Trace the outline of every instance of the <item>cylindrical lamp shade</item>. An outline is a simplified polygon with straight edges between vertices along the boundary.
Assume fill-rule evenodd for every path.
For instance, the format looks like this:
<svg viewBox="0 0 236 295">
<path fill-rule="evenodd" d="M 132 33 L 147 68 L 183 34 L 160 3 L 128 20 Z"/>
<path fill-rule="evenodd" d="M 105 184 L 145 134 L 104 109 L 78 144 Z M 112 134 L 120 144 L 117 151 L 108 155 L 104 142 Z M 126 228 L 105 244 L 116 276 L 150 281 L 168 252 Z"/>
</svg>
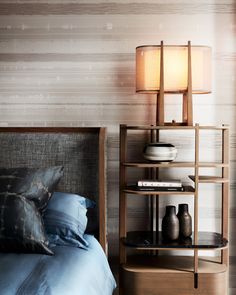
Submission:
<svg viewBox="0 0 236 295">
<path fill-rule="evenodd" d="M 158 93 L 160 89 L 160 52 L 161 47 L 157 44 L 152 46 L 140 46 L 136 48 L 136 92 L 145 93 Z M 188 79 L 188 46 L 167 46 L 169 45 L 163 47 L 164 57 L 164 93 L 181 93 L 187 91 Z M 207 93 L 211 92 L 211 48 L 206 46 L 191 46 L 191 57 L 192 79 L 192 93 Z"/>
</svg>

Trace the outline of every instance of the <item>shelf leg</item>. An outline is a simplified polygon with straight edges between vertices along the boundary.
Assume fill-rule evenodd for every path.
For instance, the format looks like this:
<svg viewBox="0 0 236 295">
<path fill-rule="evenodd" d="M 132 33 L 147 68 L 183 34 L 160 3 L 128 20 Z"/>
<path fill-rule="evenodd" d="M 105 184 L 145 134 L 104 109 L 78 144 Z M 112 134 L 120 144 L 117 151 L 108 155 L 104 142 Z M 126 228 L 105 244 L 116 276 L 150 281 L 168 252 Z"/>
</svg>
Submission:
<svg viewBox="0 0 236 295">
<path fill-rule="evenodd" d="M 198 243 L 198 196 L 199 175 L 199 126 L 197 123 L 195 126 L 195 186 L 194 205 L 194 244 L 197 245 Z M 198 284 L 198 251 L 196 248 L 194 251 L 194 288 L 197 288 Z"/>
<path fill-rule="evenodd" d="M 120 264 L 125 263 L 126 261 L 126 251 L 125 247 L 122 242 L 122 239 L 126 237 L 127 227 L 127 198 L 126 193 L 123 192 L 123 188 L 125 187 L 126 183 L 126 169 L 122 164 L 125 162 L 126 158 L 127 134 L 127 130 L 124 125 L 121 125 L 120 128 L 120 179 L 119 206 L 119 250 Z"/>
<path fill-rule="evenodd" d="M 229 182 L 222 184 L 222 236 L 228 240 L 229 236 L 228 222 L 229 214 L 229 196 L 228 198 L 229 192 Z M 225 128 L 222 132 L 222 147 L 223 145 L 222 152 L 222 162 L 225 164 L 229 164 L 229 130 Z M 221 263 L 228 265 L 229 261 L 229 256 L 228 249 L 225 249 L 221 251 Z M 222 168 L 222 177 L 225 178 L 229 178 L 229 170 L 228 166 Z"/>
<path fill-rule="evenodd" d="M 197 289 L 198 287 L 198 273 L 194 273 L 194 288 Z"/>
<path fill-rule="evenodd" d="M 152 225 L 151 230 L 154 232 L 158 232 L 159 230 L 159 196 L 157 195 L 155 196 L 151 196 L 151 200 L 152 218 L 152 222 L 151 220 Z M 159 130 L 151 130 L 151 142 L 158 142 L 159 140 Z M 152 168 L 151 171 L 151 179 L 156 180 L 159 178 L 159 169 L 157 168 Z M 156 249 L 154 252 L 153 250 L 153 255 L 158 255 L 158 251 Z M 157 236 L 155 235 L 154 235 L 155 237 Z"/>
</svg>

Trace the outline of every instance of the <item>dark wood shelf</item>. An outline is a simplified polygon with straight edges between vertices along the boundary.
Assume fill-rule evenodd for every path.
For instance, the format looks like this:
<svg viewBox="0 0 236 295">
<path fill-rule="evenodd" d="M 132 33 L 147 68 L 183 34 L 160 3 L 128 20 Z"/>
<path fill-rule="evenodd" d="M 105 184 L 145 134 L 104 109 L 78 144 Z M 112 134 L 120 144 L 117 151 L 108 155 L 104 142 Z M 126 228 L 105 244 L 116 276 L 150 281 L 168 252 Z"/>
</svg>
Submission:
<svg viewBox="0 0 236 295">
<path fill-rule="evenodd" d="M 203 249 L 208 250 L 221 249 L 227 247 L 228 241 L 224 238 L 223 238 L 221 234 L 213 232 L 198 232 L 198 243 L 194 245 L 193 238 L 181 239 L 174 241 L 167 241 L 163 240 L 161 232 L 141 231 L 133 231 L 131 232 L 127 232 L 127 237 L 122 239 L 125 246 L 137 249 L 148 250 L 153 249 L 166 250 L 168 249 L 183 250 Z"/>
<path fill-rule="evenodd" d="M 191 186 L 183 186 L 184 190 L 182 191 L 174 191 L 176 190 L 170 191 L 163 191 L 157 190 L 153 191 L 145 190 L 146 191 L 140 190 L 136 187 L 138 186 L 132 185 L 134 186 L 128 186 L 123 190 L 125 193 L 141 195 L 178 195 L 192 195 L 195 193 L 195 189 Z"/>
</svg>

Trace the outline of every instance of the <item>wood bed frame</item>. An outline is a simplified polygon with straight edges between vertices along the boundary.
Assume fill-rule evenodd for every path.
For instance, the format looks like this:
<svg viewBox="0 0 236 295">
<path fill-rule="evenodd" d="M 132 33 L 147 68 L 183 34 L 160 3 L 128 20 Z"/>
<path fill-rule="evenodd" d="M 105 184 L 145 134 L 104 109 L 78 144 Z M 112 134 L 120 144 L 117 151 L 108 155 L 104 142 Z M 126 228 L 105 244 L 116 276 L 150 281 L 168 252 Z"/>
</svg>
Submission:
<svg viewBox="0 0 236 295">
<path fill-rule="evenodd" d="M 98 224 L 98 239 L 105 253 L 107 254 L 107 235 L 106 230 L 107 226 L 106 215 L 106 184 L 105 161 L 105 150 L 106 128 L 98 127 L 4 127 L 0 127 L 0 167 L 8 168 L 15 167 L 24 167 L 39 168 L 49 166 L 64 165 L 64 176 L 62 181 L 59 185 L 58 190 L 80 194 L 96 201 L 97 205 L 96 217 Z"/>
</svg>

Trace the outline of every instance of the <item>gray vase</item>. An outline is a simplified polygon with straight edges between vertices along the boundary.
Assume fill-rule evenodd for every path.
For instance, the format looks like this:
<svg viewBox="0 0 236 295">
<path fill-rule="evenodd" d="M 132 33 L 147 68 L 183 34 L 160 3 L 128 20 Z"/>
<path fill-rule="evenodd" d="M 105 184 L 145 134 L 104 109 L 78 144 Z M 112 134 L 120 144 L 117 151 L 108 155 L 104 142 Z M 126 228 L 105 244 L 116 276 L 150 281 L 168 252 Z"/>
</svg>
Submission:
<svg viewBox="0 0 236 295">
<path fill-rule="evenodd" d="M 179 204 L 179 207 L 177 216 L 179 220 L 180 232 L 180 237 L 183 238 L 187 238 L 191 236 L 192 234 L 192 220 L 191 216 L 188 211 L 188 204 Z"/>
<path fill-rule="evenodd" d="M 162 225 L 162 235 L 164 240 L 173 241 L 178 239 L 179 237 L 179 222 L 178 218 L 176 214 L 176 210 L 175 206 L 166 206 L 166 212 L 164 218 L 163 216 Z"/>
</svg>

